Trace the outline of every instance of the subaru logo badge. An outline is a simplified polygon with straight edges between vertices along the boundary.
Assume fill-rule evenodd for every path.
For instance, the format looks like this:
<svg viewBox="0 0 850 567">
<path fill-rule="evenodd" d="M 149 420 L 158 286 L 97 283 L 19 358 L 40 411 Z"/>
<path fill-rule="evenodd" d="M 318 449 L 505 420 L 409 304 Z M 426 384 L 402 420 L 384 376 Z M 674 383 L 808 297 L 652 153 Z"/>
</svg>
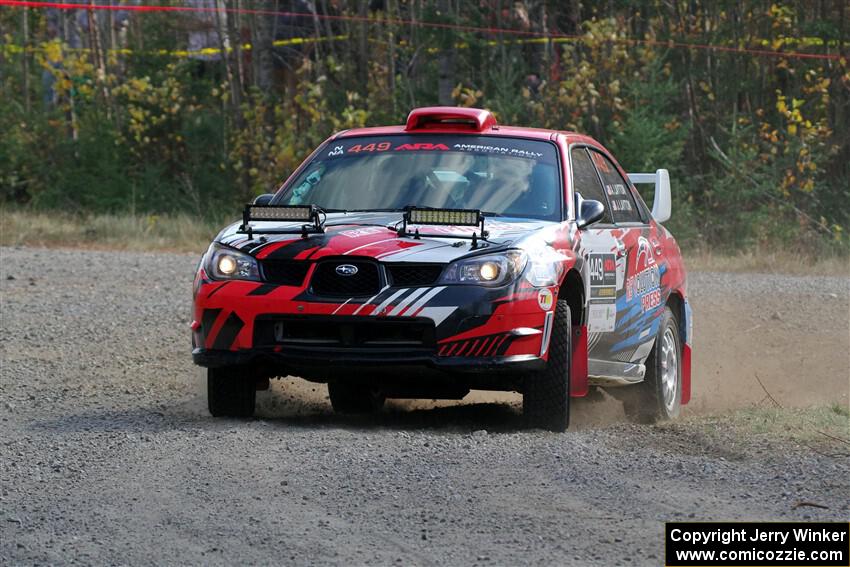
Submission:
<svg viewBox="0 0 850 567">
<path fill-rule="evenodd" d="M 336 273 L 342 276 L 352 276 L 358 273 L 358 269 L 356 266 L 349 264 L 338 265 L 335 269 Z"/>
</svg>

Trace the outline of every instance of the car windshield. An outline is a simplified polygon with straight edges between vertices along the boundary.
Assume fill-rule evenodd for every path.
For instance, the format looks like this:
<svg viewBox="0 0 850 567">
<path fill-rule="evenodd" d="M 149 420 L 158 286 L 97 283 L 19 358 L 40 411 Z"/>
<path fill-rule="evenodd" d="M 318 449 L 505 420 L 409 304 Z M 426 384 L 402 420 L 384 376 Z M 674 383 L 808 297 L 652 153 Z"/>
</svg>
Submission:
<svg viewBox="0 0 850 567">
<path fill-rule="evenodd" d="M 480 210 L 486 214 L 557 221 L 561 219 L 561 193 L 555 145 L 545 141 L 489 136 L 404 135 L 345 138 L 328 144 L 292 182 L 281 188 L 274 200 L 274 204 L 314 204 L 329 210 L 401 210 L 408 206 Z"/>
</svg>

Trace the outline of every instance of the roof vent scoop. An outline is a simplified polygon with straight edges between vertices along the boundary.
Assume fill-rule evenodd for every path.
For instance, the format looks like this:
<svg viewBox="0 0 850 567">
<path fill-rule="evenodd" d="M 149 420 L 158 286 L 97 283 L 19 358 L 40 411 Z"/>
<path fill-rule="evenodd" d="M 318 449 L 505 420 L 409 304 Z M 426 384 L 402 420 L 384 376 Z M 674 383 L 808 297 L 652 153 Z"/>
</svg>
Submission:
<svg viewBox="0 0 850 567">
<path fill-rule="evenodd" d="M 497 127 L 497 122 L 492 113 L 487 110 L 461 107 L 425 107 L 412 110 L 408 116 L 405 131 L 432 129 L 460 129 L 480 132 Z"/>
</svg>

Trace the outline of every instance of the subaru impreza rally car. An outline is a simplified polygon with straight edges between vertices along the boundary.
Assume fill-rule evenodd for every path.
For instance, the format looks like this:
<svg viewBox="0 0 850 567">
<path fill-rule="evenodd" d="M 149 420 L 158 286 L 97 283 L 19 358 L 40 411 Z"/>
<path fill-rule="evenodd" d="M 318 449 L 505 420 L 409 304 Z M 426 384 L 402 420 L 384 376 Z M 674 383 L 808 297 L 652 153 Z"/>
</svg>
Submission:
<svg viewBox="0 0 850 567">
<path fill-rule="evenodd" d="M 462 398 L 472 389 L 520 391 L 528 425 L 560 431 L 568 426 L 570 398 L 586 396 L 590 388 L 603 388 L 622 399 L 628 416 L 644 420 L 673 418 L 690 398 L 691 322 L 681 250 L 661 223 L 670 217 L 670 185 L 666 169 L 649 174 L 626 174 L 602 144 L 576 133 L 501 126 L 487 110 L 446 107 L 413 109 L 405 125 L 339 132 L 320 145 L 274 194 L 260 196 L 242 212 L 244 217 L 219 233 L 200 262 L 194 282 L 193 360 L 208 369 L 209 411 L 215 416 L 251 416 L 257 390 L 267 388 L 270 378 L 292 375 L 327 384 L 332 407 L 341 413 L 378 410 L 386 398 Z M 647 208 L 634 183 L 655 184 L 653 209 Z"/>
</svg>

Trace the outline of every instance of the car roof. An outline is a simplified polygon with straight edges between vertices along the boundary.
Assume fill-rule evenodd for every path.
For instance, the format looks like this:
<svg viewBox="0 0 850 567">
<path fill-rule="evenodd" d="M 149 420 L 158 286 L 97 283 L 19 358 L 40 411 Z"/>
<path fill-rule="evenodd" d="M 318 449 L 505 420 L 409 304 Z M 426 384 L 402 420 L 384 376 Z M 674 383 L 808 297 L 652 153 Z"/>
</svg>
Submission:
<svg viewBox="0 0 850 567">
<path fill-rule="evenodd" d="M 507 126 L 500 126 L 484 131 L 480 131 L 452 128 L 432 128 L 412 131 L 406 130 L 404 125 L 356 128 L 338 133 L 334 139 L 361 136 L 388 135 L 423 135 L 437 134 L 460 135 L 472 135 L 506 137 L 519 137 L 545 140 L 549 140 L 558 135 L 574 135 L 576 133 L 536 128 Z"/>
<path fill-rule="evenodd" d="M 356 128 L 337 133 L 331 139 L 365 136 L 401 135 L 469 135 L 503 137 L 515 137 L 545 140 L 565 139 L 568 143 L 575 142 L 586 143 L 602 147 L 598 142 L 587 136 L 570 131 L 503 125 L 498 125 L 494 117 L 489 111 L 481 109 L 453 107 L 428 107 L 414 109 L 410 114 L 406 125 L 398 125 Z"/>
</svg>

